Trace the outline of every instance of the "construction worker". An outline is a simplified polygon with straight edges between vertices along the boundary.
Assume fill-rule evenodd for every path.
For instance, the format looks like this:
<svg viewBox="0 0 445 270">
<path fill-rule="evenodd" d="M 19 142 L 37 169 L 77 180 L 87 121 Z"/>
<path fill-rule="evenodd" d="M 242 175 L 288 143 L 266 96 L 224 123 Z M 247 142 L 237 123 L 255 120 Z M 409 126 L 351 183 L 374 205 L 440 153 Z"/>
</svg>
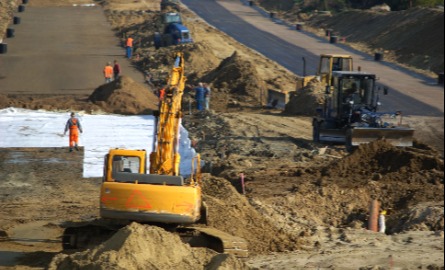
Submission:
<svg viewBox="0 0 445 270">
<path fill-rule="evenodd" d="M 105 67 L 103 72 L 104 74 L 105 79 L 105 83 L 109 83 L 112 82 L 114 74 L 114 70 L 112 64 L 111 66 L 111 62 L 108 62 Z"/>
<path fill-rule="evenodd" d="M 64 136 L 65 136 L 69 129 L 70 134 L 69 135 L 69 142 L 70 152 L 73 152 L 73 148 L 75 148 L 78 152 L 79 150 L 78 146 L 79 132 L 83 134 L 83 130 L 80 122 L 78 118 L 75 117 L 75 113 L 73 112 L 72 111 L 70 119 L 67 121 L 65 129 Z"/>
<path fill-rule="evenodd" d="M 126 41 L 126 50 L 127 58 L 130 59 L 131 59 L 133 50 L 133 45 L 134 39 L 130 36 L 129 36 Z"/>
<path fill-rule="evenodd" d="M 116 80 L 120 77 L 121 73 L 121 69 L 120 65 L 117 60 L 114 60 L 113 75 L 114 73 L 114 80 Z"/>
<path fill-rule="evenodd" d="M 211 89 L 208 84 L 203 84 L 203 86 L 205 90 L 205 110 L 209 111 L 210 109 L 211 92 Z"/>
<path fill-rule="evenodd" d="M 205 96 L 205 89 L 203 83 L 199 83 L 198 87 L 195 88 L 195 99 L 197 104 L 197 108 L 199 111 L 203 111 L 204 110 Z"/>
<path fill-rule="evenodd" d="M 379 232 L 382 233 L 386 233 L 386 218 L 387 212 L 388 211 L 384 210 L 380 213 L 378 221 L 379 225 Z"/>
<path fill-rule="evenodd" d="M 163 100 L 165 98 L 166 90 L 165 88 L 161 88 L 159 91 L 158 96 L 160 100 Z"/>
</svg>

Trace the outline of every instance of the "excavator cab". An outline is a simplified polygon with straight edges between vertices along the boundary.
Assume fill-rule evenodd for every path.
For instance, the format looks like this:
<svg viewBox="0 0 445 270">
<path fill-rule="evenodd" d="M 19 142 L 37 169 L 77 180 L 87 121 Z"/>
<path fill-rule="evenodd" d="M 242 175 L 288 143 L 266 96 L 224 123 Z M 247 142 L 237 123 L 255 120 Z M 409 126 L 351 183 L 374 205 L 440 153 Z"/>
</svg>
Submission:
<svg viewBox="0 0 445 270">
<path fill-rule="evenodd" d="M 182 176 L 148 174 L 146 163 L 146 151 L 140 150 L 111 149 L 105 159 L 105 169 L 101 192 L 100 214 L 102 218 L 118 219 L 123 220 L 132 220 L 147 223 L 184 224 L 193 224 L 200 220 L 202 213 L 202 196 L 201 187 L 196 184 L 187 183 Z"/>
<path fill-rule="evenodd" d="M 349 147 L 353 147 L 383 138 L 395 146 L 405 147 L 413 145 L 414 129 L 402 125 L 402 113 L 398 112 L 384 113 L 378 112 L 380 104 L 380 90 L 376 85 L 376 75 L 362 72 L 333 71 L 333 91 L 328 90 L 326 101 L 324 107 L 319 111 L 321 115 L 313 119 L 313 134 L 315 142 L 327 142 L 344 143 Z M 387 122 L 385 117 L 392 119 L 395 123 Z M 384 94 L 387 94 L 386 89 Z"/>
</svg>

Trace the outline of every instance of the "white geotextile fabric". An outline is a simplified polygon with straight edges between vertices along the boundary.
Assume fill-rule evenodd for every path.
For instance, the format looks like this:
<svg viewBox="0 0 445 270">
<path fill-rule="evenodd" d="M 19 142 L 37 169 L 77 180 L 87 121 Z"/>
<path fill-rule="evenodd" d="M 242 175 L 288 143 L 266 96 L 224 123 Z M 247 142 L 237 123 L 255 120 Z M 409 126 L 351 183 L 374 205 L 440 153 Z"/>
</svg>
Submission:
<svg viewBox="0 0 445 270">
<path fill-rule="evenodd" d="M 79 114 L 78 117 L 85 132 L 80 135 L 79 144 L 85 148 L 83 171 L 83 178 L 101 177 L 103 173 L 103 160 L 108 151 L 113 148 L 136 149 L 144 149 L 151 154 L 155 136 L 155 120 L 153 116 L 144 115 L 142 116 L 98 115 Z M 47 148 L 68 147 L 69 141 L 68 135 L 63 136 L 66 123 L 69 118 L 69 113 L 60 112 L 37 111 L 13 108 L 0 110 L 0 148 Z M 191 146 L 187 130 L 181 127 L 180 153 L 181 157 L 181 174 L 186 176 L 191 174 L 192 160 L 196 153 Z"/>
</svg>

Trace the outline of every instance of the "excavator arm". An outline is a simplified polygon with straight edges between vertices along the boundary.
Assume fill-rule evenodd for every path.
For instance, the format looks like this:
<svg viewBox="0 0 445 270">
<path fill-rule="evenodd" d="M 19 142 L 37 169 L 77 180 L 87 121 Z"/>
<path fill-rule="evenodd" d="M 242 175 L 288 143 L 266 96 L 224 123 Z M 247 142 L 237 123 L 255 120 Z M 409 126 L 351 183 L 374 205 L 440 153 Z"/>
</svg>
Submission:
<svg viewBox="0 0 445 270">
<path fill-rule="evenodd" d="M 180 154 L 179 153 L 179 140 L 182 115 L 181 109 L 182 99 L 184 92 L 186 79 L 184 75 L 184 58 L 182 53 L 178 52 L 175 56 L 175 63 L 168 81 L 168 85 L 165 90 L 165 95 L 160 104 L 160 109 L 157 124 L 157 141 L 154 152 L 150 156 L 150 174 L 177 176 L 179 175 Z"/>
</svg>

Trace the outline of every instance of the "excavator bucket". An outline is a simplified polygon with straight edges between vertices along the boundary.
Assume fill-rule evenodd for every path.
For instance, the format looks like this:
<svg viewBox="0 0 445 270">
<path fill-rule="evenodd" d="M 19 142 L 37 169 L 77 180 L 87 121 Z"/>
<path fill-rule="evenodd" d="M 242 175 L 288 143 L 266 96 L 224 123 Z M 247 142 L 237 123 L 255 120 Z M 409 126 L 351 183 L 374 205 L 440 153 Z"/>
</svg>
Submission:
<svg viewBox="0 0 445 270">
<path fill-rule="evenodd" d="M 352 146 L 360 146 L 358 145 L 369 143 L 376 140 L 383 139 L 387 141 L 393 145 L 399 147 L 409 147 L 413 146 L 414 129 L 410 128 L 402 128 L 396 127 L 398 128 L 355 128 L 351 130 L 350 138 L 350 142 Z"/>
</svg>

